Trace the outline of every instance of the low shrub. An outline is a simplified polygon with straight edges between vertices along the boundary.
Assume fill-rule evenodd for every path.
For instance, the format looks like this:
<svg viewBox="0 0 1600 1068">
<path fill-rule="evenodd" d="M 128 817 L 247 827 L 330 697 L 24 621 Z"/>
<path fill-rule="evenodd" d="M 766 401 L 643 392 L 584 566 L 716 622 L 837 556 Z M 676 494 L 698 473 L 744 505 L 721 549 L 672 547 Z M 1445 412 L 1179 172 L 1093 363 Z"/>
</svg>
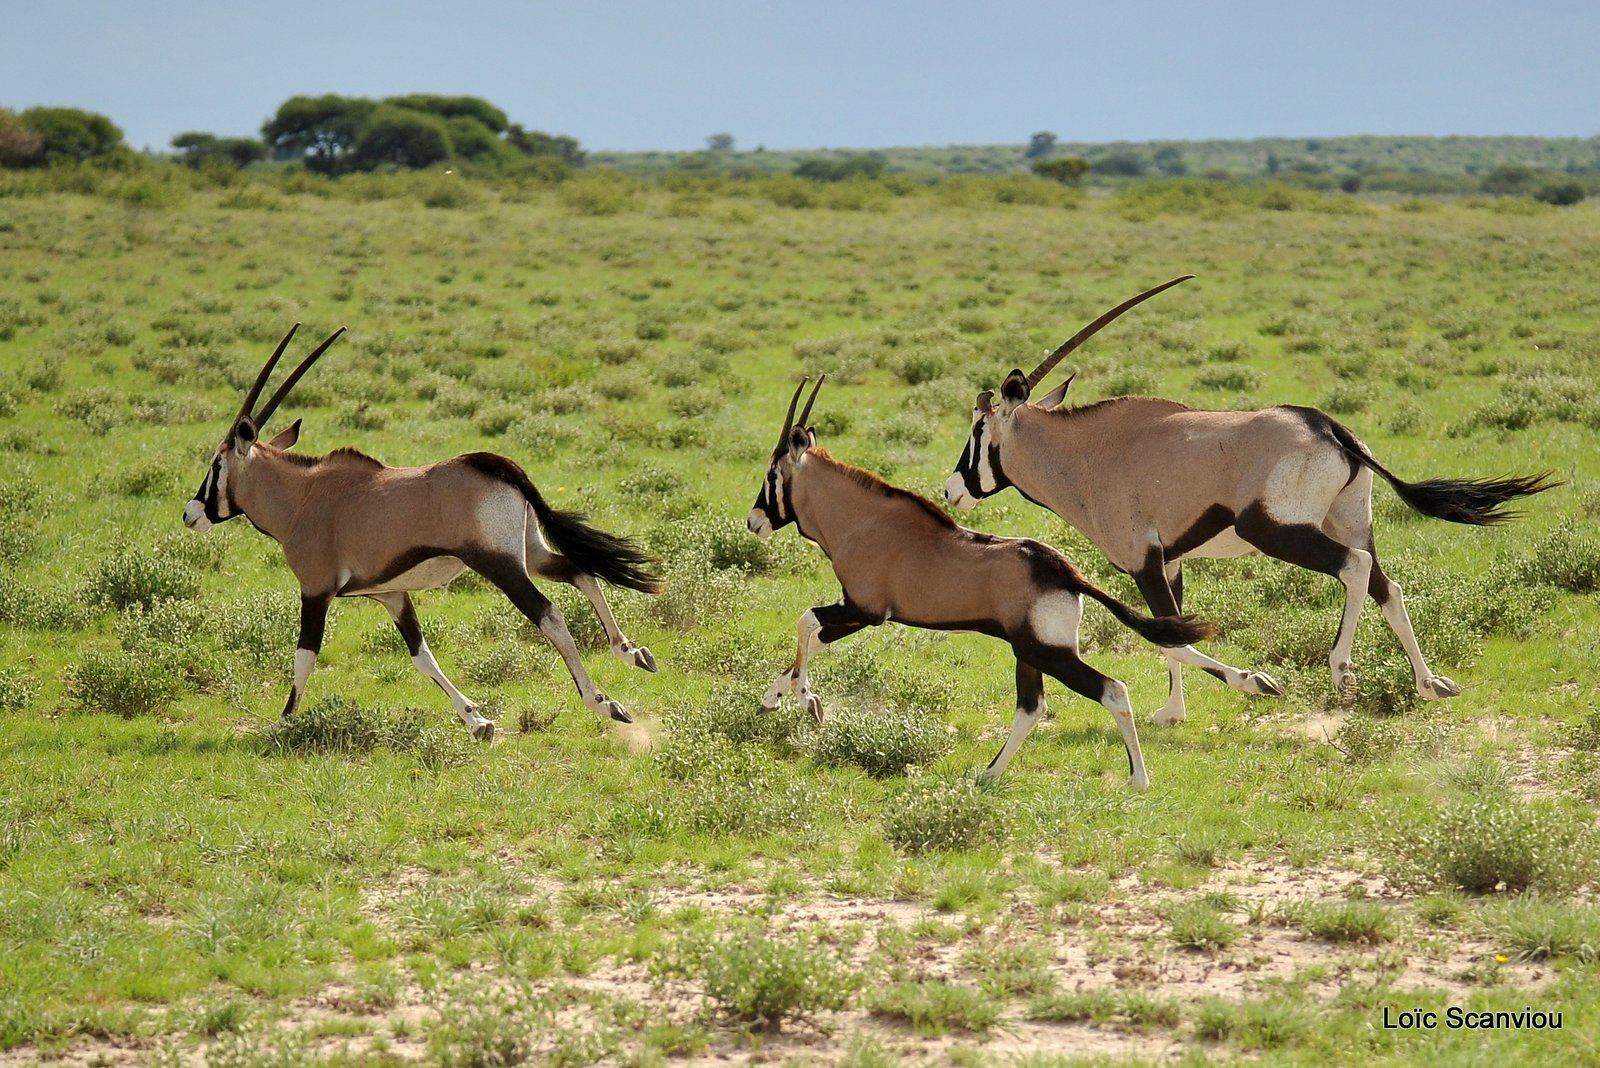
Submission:
<svg viewBox="0 0 1600 1068">
<path fill-rule="evenodd" d="M 193 599 L 199 595 L 201 587 L 200 577 L 188 562 L 169 555 L 156 554 L 138 547 L 127 547 L 100 562 L 85 586 L 85 595 L 92 604 L 102 608 L 125 609 L 136 605 L 148 608 L 160 599 Z"/>
<path fill-rule="evenodd" d="M 656 977 L 689 979 L 702 989 L 723 1017 L 775 1031 L 789 1021 L 803 1020 L 823 1011 L 844 1009 L 852 1004 L 864 978 L 847 964 L 844 948 L 825 940 L 823 932 L 785 934 L 754 923 L 733 931 L 712 936 L 700 933 L 687 935 L 651 966 Z"/>
<path fill-rule="evenodd" d="M 160 712 L 186 690 L 182 665 L 171 658 L 144 658 L 120 652 L 89 651 L 76 663 L 68 666 L 65 677 L 65 692 L 73 707 L 86 712 L 104 712 L 128 718 Z"/>
<path fill-rule="evenodd" d="M 1600 539 L 1581 529 L 1574 520 L 1565 517 L 1551 533 L 1540 539 L 1535 545 L 1531 557 L 1521 567 L 1521 577 L 1528 582 L 1548 584 L 1574 593 L 1590 593 L 1600 588 Z"/>
<path fill-rule="evenodd" d="M 885 803 L 883 816 L 885 840 L 904 852 L 916 854 L 971 849 L 998 836 L 1002 832 L 1003 818 L 998 809 L 999 799 L 992 790 L 984 790 L 973 778 L 913 777 L 902 790 Z"/>
<path fill-rule="evenodd" d="M 64 592 L 54 587 L 37 587 L 6 574 L 0 574 L 0 622 L 25 629 L 70 631 L 80 629 L 87 625 L 92 613 L 85 599 Z"/>
<path fill-rule="evenodd" d="M 1391 878 L 1399 885 L 1419 891 L 1457 889 L 1476 894 L 1538 890 L 1549 893 L 1565 893 L 1586 881 L 1594 874 L 1595 860 L 1588 833 L 1582 822 L 1547 804 L 1526 801 L 1503 789 L 1493 789 L 1447 803 L 1430 819 L 1386 822 L 1376 829 L 1377 841 Z"/>
<path fill-rule="evenodd" d="M 1182 947 L 1208 951 L 1228 948 L 1241 937 L 1242 928 L 1222 912 L 1213 902 L 1202 899 L 1174 906 L 1168 913 L 1169 937 L 1174 944 Z"/>
<path fill-rule="evenodd" d="M 954 742 L 943 724 L 923 713 L 892 705 L 884 708 L 837 707 L 830 710 L 823 724 L 816 731 L 810 747 L 814 758 L 821 764 L 858 766 L 876 778 L 906 773 L 907 768 L 931 765 L 951 751 Z"/>
</svg>

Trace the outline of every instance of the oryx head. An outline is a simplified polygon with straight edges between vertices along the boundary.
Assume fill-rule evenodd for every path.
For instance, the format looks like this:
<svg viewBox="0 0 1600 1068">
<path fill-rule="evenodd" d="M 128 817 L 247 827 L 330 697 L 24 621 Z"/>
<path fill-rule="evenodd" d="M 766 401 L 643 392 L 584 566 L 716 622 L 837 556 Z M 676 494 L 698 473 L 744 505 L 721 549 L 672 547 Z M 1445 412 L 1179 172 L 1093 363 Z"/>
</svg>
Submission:
<svg viewBox="0 0 1600 1068">
<path fill-rule="evenodd" d="M 1194 276 L 1184 275 L 1148 290 L 1117 305 L 1086 326 L 1046 358 L 1028 375 L 1014 368 L 1002 383 L 999 405 L 994 402 L 994 391 L 987 390 L 979 394 L 974 408 L 972 428 L 967 443 L 955 468 L 944 487 L 946 501 L 958 510 L 969 511 L 981 500 L 1011 485 L 1004 473 L 1004 445 L 1019 408 L 1025 406 L 1042 410 L 1052 410 L 1062 403 L 1075 373 L 1039 401 L 1030 404 L 1031 391 L 1067 355 L 1095 333 L 1126 311 L 1145 300 Z"/>
<path fill-rule="evenodd" d="M 818 392 L 826 374 L 819 376 L 797 423 L 793 416 L 807 379 L 802 377 L 790 402 L 782 429 L 754 505 L 747 519 L 747 528 L 759 537 L 765 538 L 794 520 L 791 498 L 791 481 L 794 467 L 816 440 L 815 433 L 806 425 Z"/>
<path fill-rule="evenodd" d="M 232 422 L 225 437 L 214 453 L 209 469 L 198 491 L 185 507 L 183 523 L 191 529 L 202 532 L 243 512 L 234 497 L 237 484 L 247 471 L 254 450 L 258 443 L 260 430 L 299 379 L 345 329 L 340 328 L 313 351 L 283 383 L 256 415 L 250 414 L 271 373 L 301 324 L 295 324 L 285 336 L 261 371 Z M 292 447 L 298 436 L 300 421 L 296 422 L 268 443 L 269 447 L 282 450 Z"/>
</svg>

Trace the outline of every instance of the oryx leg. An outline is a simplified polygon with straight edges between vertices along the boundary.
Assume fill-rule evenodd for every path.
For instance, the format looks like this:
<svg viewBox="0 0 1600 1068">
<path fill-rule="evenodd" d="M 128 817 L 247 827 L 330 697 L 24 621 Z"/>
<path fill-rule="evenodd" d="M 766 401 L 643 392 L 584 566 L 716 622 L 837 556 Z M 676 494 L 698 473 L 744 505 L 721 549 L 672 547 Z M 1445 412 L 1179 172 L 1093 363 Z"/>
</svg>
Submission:
<svg viewBox="0 0 1600 1068">
<path fill-rule="evenodd" d="M 1059 680 L 1070 689 L 1100 704 L 1110 712 L 1123 739 L 1129 763 L 1131 785 L 1139 789 L 1146 789 L 1149 784 L 1126 685 L 1103 674 L 1082 661 L 1075 649 L 1035 645 L 1014 646 L 1019 660 Z"/>
<path fill-rule="evenodd" d="M 1046 711 L 1042 674 L 1039 669 L 1019 658 L 1016 665 L 1017 704 L 1011 732 L 1002 749 L 990 763 L 982 775 L 995 780 L 1004 772 L 1018 750 Z"/>
<path fill-rule="evenodd" d="M 1342 542 L 1364 545 L 1372 560 L 1367 592 L 1379 606 L 1386 622 L 1400 643 L 1412 666 L 1417 694 L 1427 699 L 1449 698 L 1461 694 L 1460 686 L 1447 677 L 1434 674 L 1424 659 L 1404 601 L 1402 586 L 1386 575 L 1377 560 L 1371 526 L 1370 505 L 1370 487 L 1361 487 L 1359 483 L 1352 483 L 1335 501 L 1324 524 L 1329 534 Z"/>
<path fill-rule="evenodd" d="M 308 681 L 324 638 L 327 615 L 332 598 L 331 594 L 311 595 L 302 592 L 300 628 L 295 657 L 292 687 L 282 713 L 284 717 L 291 716 L 299 707 Z"/>
<path fill-rule="evenodd" d="M 1281 686 L 1265 673 L 1240 669 L 1221 662 L 1189 646 L 1162 649 L 1169 669 L 1169 697 L 1166 704 L 1154 713 L 1153 719 L 1159 726 L 1180 723 L 1187 717 L 1181 672 L 1182 665 L 1197 667 L 1223 681 L 1231 688 L 1247 694 L 1279 696 L 1283 693 Z M 1158 549 L 1153 549 L 1145 566 L 1132 576 L 1154 616 L 1174 616 L 1182 614 L 1182 578 L 1181 561 L 1166 562 Z"/>
<path fill-rule="evenodd" d="M 560 610 L 533 585 L 522 560 L 510 555 L 473 555 L 470 559 L 463 557 L 464 561 L 500 589 L 525 616 L 536 625 L 557 650 L 567 667 L 584 705 L 601 716 L 626 723 L 633 722 L 620 705 L 596 689 L 581 662 L 576 644 L 566 627 Z"/>
<path fill-rule="evenodd" d="M 822 722 L 823 714 L 820 699 L 810 690 L 807 669 L 808 660 L 819 648 L 879 622 L 864 614 L 844 597 L 837 603 L 814 608 L 801 615 L 797 625 L 797 647 L 795 657 L 790 667 L 780 674 L 761 700 L 759 712 L 766 713 L 776 709 L 784 695 L 795 695 L 818 723 Z"/>
<path fill-rule="evenodd" d="M 1345 698 L 1352 696 L 1357 685 L 1351 658 L 1355 631 L 1368 590 L 1374 559 L 1372 553 L 1339 542 L 1315 525 L 1275 522 L 1260 508 L 1253 508 L 1240 515 L 1236 528 L 1242 538 L 1266 554 L 1307 569 L 1334 576 L 1346 587 L 1346 601 L 1329 662 L 1335 688 Z"/>
<path fill-rule="evenodd" d="M 494 723 L 479 714 L 477 705 L 462 694 L 444 674 L 437 663 L 423 635 L 409 594 L 403 591 L 369 595 L 385 607 L 406 644 L 413 664 L 421 673 L 436 683 L 450 700 L 458 716 L 477 739 L 485 741 L 493 740 Z"/>
<path fill-rule="evenodd" d="M 545 544 L 536 524 L 529 522 L 527 544 L 528 571 L 532 574 L 573 585 L 589 600 L 603 627 L 612 653 L 625 663 L 653 672 L 657 670 L 656 662 L 648 649 L 634 643 L 622 632 L 604 596 L 602 588 L 595 577 L 581 570 L 567 557 L 556 553 Z"/>
</svg>

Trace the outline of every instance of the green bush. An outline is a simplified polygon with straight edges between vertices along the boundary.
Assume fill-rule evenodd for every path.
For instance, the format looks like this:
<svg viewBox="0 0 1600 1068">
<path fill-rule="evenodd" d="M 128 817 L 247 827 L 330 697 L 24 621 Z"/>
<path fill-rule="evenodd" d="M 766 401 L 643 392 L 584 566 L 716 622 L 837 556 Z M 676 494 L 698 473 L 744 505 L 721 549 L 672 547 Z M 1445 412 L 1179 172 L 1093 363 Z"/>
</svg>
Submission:
<svg viewBox="0 0 1600 1068">
<path fill-rule="evenodd" d="M 1301 926 L 1314 937 L 1328 942 L 1369 944 L 1375 945 L 1392 940 L 1395 935 L 1396 923 L 1393 911 L 1384 904 L 1366 901 L 1346 901 L 1337 903 L 1313 905 L 1304 910 L 1298 918 Z"/>
<path fill-rule="evenodd" d="M 696 982 L 726 1018 L 777 1031 L 786 1022 L 805 1019 L 823 1011 L 844 1009 L 852 1003 L 864 978 L 849 965 L 842 947 L 824 941 L 820 934 L 786 934 L 758 925 L 747 925 L 735 931 L 714 936 L 695 934 L 684 937 L 670 952 L 651 964 L 657 977 L 678 977 Z"/>
<path fill-rule="evenodd" d="M 1508 901 L 1481 916 L 1484 927 L 1523 960 L 1542 960 L 1565 957 L 1592 964 L 1600 959 L 1600 917 L 1590 903 L 1576 904 L 1544 900 L 1535 895 L 1515 901 Z"/>
<path fill-rule="evenodd" d="M 1503 789 L 1479 790 L 1477 796 L 1449 801 L 1433 818 L 1385 824 L 1378 829 L 1377 840 L 1395 883 L 1414 890 L 1457 889 L 1476 894 L 1535 890 L 1564 894 L 1594 875 L 1595 858 L 1584 823 L 1547 804 L 1523 800 Z"/>
<path fill-rule="evenodd" d="M 915 854 L 971 849 L 999 836 L 1004 819 L 997 810 L 1000 802 L 994 791 L 983 789 L 974 779 L 925 776 L 912 778 L 905 787 L 884 804 L 884 838 L 903 852 Z"/>
<path fill-rule="evenodd" d="M 1241 927 L 1225 915 L 1213 902 L 1202 899 L 1174 906 L 1168 913 L 1169 937 L 1175 944 L 1182 947 L 1203 950 L 1224 949 L 1234 944 L 1242 934 Z"/>
<path fill-rule="evenodd" d="M 7 574 L 0 574 L 0 622 L 31 630 L 77 630 L 87 625 L 92 613 L 83 599 L 63 592 L 53 587 L 35 587 Z"/>
<path fill-rule="evenodd" d="M 433 1007 L 439 1018 L 428 1030 L 428 1048 L 434 1062 L 442 1068 L 505 1068 L 535 1062 L 540 1042 L 554 1025 L 554 1013 L 550 1003 L 525 983 L 495 984 L 459 982 L 438 993 Z"/>
<path fill-rule="evenodd" d="M 810 747 L 815 760 L 823 764 L 856 766 L 879 778 L 906 773 L 907 768 L 931 765 L 951 751 L 954 742 L 944 725 L 923 712 L 892 705 L 884 708 L 832 707 L 825 721 L 816 731 Z"/>
<path fill-rule="evenodd" d="M 776 760 L 760 746 L 738 744 L 725 735 L 687 733 L 673 730 L 653 754 L 657 765 L 676 785 L 660 794 L 651 804 L 655 822 L 703 834 L 760 836 L 793 829 L 807 824 L 817 804 L 816 792 L 789 766 Z M 752 707 L 750 718 L 759 726 L 769 717 L 757 717 Z"/>
<path fill-rule="evenodd" d="M 75 664 L 68 666 L 65 677 L 65 692 L 73 706 L 83 711 L 108 713 L 128 718 L 160 712 L 185 691 L 182 665 L 169 659 L 150 659 L 117 652 L 89 651 Z"/>
<path fill-rule="evenodd" d="M 0 711 L 15 711 L 24 708 L 36 698 L 39 689 L 37 681 L 18 668 L 12 667 L 0 667 Z"/>
<path fill-rule="evenodd" d="M 1521 567 L 1521 576 L 1526 582 L 1548 584 L 1575 593 L 1590 593 L 1600 588 L 1600 540 L 1580 529 L 1574 520 L 1565 517 L 1553 531 L 1535 544 L 1531 558 Z"/>
<path fill-rule="evenodd" d="M 136 605 L 148 608 L 160 599 L 192 599 L 199 595 L 201 587 L 200 577 L 189 563 L 169 555 L 158 555 L 139 548 L 129 547 L 122 550 L 99 564 L 85 587 L 86 598 L 92 603 L 103 608 L 125 609 Z"/>
</svg>

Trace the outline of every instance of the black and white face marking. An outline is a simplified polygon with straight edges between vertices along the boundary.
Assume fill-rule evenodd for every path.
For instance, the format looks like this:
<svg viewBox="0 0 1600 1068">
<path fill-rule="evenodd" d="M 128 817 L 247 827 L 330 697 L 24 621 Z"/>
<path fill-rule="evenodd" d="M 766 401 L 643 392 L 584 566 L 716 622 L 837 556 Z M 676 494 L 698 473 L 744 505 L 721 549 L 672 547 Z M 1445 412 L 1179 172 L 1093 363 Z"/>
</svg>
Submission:
<svg viewBox="0 0 1600 1068">
<path fill-rule="evenodd" d="M 787 473 L 780 462 L 786 457 L 786 450 L 779 450 L 773 457 L 765 474 L 763 483 L 747 521 L 747 529 L 764 539 L 793 520 L 789 497 Z"/>
<path fill-rule="evenodd" d="M 993 409 L 987 411 L 980 408 L 974 410 L 974 420 L 971 433 L 955 469 L 945 484 L 944 491 L 947 503 L 961 512 L 971 511 L 980 500 L 989 497 L 1008 486 L 999 463 L 999 449 L 994 437 L 992 422 L 996 415 Z"/>
<path fill-rule="evenodd" d="M 197 532 L 204 532 L 214 525 L 241 514 L 233 505 L 228 490 L 228 470 L 233 457 L 233 447 L 225 443 L 215 453 L 209 470 L 198 491 L 185 508 L 183 519 L 188 528 Z"/>
</svg>

